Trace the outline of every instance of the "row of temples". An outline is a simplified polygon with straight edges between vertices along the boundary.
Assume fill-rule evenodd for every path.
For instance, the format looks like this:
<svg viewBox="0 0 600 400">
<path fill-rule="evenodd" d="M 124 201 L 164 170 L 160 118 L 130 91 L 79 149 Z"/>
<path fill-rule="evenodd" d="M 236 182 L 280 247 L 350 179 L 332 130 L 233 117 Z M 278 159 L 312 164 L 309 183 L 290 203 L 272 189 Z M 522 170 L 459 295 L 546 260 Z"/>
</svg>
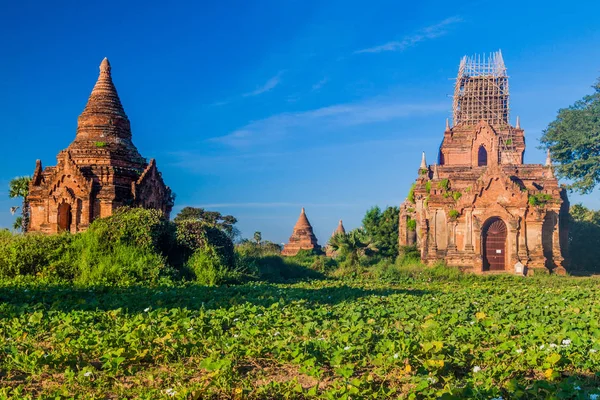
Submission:
<svg viewBox="0 0 600 400">
<path fill-rule="evenodd" d="M 488 57 L 465 57 L 461 60 L 454 90 L 452 126 L 447 119 L 437 163 L 427 164 L 424 153 L 416 180 L 408 198 L 400 207 L 399 242 L 400 246 L 415 245 L 420 249 L 422 260 L 428 264 L 443 259 L 448 265 L 465 267 L 475 272 L 541 270 L 564 274 L 563 249 L 567 236 L 566 216 L 569 206 L 565 191 L 554 177 L 550 157 L 545 164 L 524 164 L 525 136 L 518 117 L 514 126 L 510 124 L 508 78 L 501 52 L 497 52 Z M 100 66 L 100 73 L 86 106 L 79 118 L 74 141 L 57 155 L 57 165 L 44 168 L 38 159 L 30 185 L 28 199 L 30 206 L 29 230 L 50 233 L 84 231 L 94 219 L 109 216 L 120 206 L 129 206 L 159 209 L 169 217 L 174 197 L 169 187 L 165 184 L 154 160 L 148 161 L 140 155 L 132 140 L 130 124 L 113 83 L 110 62 L 105 57 Z M 321 250 L 303 208 L 292 234 L 281 254 L 288 256 L 297 254 L 301 249 Z M 341 220 L 335 233 L 346 233 Z"/>
<path fill-rule="evenodd" d="M 476 273 L 500 271 L 515 272 L 542 270 L 561 274 L 565 273 L 562 248 L 566 247 L 567 231 L 566 223 L 569 206 L 566 194 L 554 175 L 549 154 L 545 165 L 524 163 L 525 135 L 518 118 L 514 127 L 509 123 L 509 103 L 508 80 L 502 55 L 499 51 L 488 58 L 462 58 L 455 88 L 453 107 L 453 126 L 447 121 L 436 164 L 428 165 L 423 155 L 417 178 L 407 200 L 400 207 L 399 242 L 400 246 L 415 245 L 420 249 L 422 260 L 429 264 L 443 259 L 448 265 L 465 267 Z"/>
<path fill-rule="evenodd" d="M 100 66 L 100 73 L 85 108 L 79 117 L 75 139 L 66 149 L 58 153 L 56 166 L 43 168 L 38 159 L 30 185 L 28 199 L 30 206 L 29 231 L 38 231 L 46 233 L 70 232 L 74 233 L 85 230 L 94 219 L 111 215 L 116 208 L 123 206 L 133 206 L 160 209 L 168 217 L 173 205 L 174 197 L 170 189 L 164 182 L 154 160 L 148 161 L 141 156 L 133 143 L 129 119 L 126 115 L 112 80 L 110 63 L 105 57 Z"/>
</svg>

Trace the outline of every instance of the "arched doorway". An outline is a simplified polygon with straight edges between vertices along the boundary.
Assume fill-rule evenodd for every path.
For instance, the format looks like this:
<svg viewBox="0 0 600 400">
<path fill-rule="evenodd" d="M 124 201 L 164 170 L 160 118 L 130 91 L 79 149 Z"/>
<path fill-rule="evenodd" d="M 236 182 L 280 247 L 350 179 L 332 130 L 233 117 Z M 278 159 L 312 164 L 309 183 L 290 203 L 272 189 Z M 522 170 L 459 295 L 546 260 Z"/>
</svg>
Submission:
<svg viewBox="0 0 600 400">
<path fill-rule="evenodd" d="M 61 232 L 65 231 L 70 232 L 71 231 L 72 219 L 71 205 L 65 202 L 64 202 L 59 205 L 58 210 L 57 220 L 58 224 L 58 231 Z"/>
<path fill-rule="evenodd" d="M 487 151 L 483 145 L 482 144 L 479 148 L 478 153 L 478 166 L 487 166 Z"/>
<path fill-rule="evenodd" d="M 482 232 L 482 243 L 483 247 L 482 251 L 483 259 L 483 271 L 501 271 L 505 270 L 506 254 L 506 247 L 507 229 L 505 224 L 499 217 L 493 217 L 487 221 Z"/>
</svg>

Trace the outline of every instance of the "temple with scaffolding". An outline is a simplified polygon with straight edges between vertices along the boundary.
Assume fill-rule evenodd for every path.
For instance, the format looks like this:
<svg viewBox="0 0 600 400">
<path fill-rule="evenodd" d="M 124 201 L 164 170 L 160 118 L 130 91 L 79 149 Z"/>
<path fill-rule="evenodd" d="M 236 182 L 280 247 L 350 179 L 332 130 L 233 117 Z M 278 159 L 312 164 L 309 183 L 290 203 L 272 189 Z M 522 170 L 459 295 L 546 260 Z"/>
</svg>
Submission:
<svg viewBox="0 0 600 400">
<path fill-rule="evenodd" d="M 422 260 L 428 264 L 442 259 L 449 265 L 464 267 L 478 273 L 491 271 L 518 272 L 539 270 L 564 273 L 562 248 L 567 234 L 564 215 L 568 212 L 568 202 L 565 191 L 554 176 L 550 158 L 543 164 L 524 164 L 525 136 L 518 117 L 514 126 L 510 123 L 509 81 L 502 53 L 498 51 L 487 56 L 463 57 L 460 62 L 454 90 L 451 124 L 447 118 L 442 143 L 437 154 L 438 162 L 432 165 L 427 164 L 424 152 L 417 179 L 409 197 L 401 206 L 399 242 L 401 246 L 415 245 L 420 249 Z"/>
</svg>

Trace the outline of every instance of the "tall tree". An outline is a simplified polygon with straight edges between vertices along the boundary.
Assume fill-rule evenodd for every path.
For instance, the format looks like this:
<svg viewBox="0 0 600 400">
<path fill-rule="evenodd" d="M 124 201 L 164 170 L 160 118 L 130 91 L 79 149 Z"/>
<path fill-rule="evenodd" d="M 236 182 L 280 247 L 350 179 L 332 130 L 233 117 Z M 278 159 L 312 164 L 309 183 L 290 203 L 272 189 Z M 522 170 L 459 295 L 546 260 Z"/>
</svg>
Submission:
<svg viewBox="0 0 600 400">
<path fill-rule="evenodd" d="M 382 212 L 378 205 L 368 210 L 362 222 L 363 227 L 368 235 L 372 237 L 378 249 L 380 254 L 384 257 L 395 259 L 398 255 L 398 237 L 399 211 L 398 207 L 388 207 Z"/>
<path fill-rule="evenodd" d="M 253 236 L 254 239 L 257 245 L 260 245 L 262 240 L 262 236 L 261 232 L 257 231 L 256 231 Z"/>
<path fill-rule="evenodd" d="M 209 225 L 214 226 L 224 231 L 232 240 L 239 235 L 238 229 L 234 226 L 237 222 L 236 218 L 230 215 L 222 215 L 221 213 L 214 211 L 207 211 L 202 208 L 188 207 L 184 207 L 177 215 L 174 219 L 176 223 L 188 220 L 200 221 Z"/>
<path fill-rule="evenodd" d="M 568 250 L 568 269 L 573 272 L 580 271 L 595 272 L 600 271 L 600 211 L 590 210 L 579 203 L 571 207 L 570 212 Z"/>
<path fill-rule="evenodd" d="M 16 219 L 14 227 L 17 228 L 20 222 L 20 228 L 23 233 L 26 233 L 29 225 L 29 206 L 27 198 L 29 190 L 29 185 L 31 178 L 27 176 L 17 177 L 11 180 L 9 184 L 9 197 L 11 198 L 22 197 L 21 216 Z M 10 212 L 14 214 L 17 211 L 19 207 L 12 207 Z"/>
<path fill-rule="evenodd" d="M 549 149 L 553 161 L 558 163 L 556 171 L 558 177 L 566 178 L 571 181 L 569 188 L 582 193 L 590 193 L 600 181 L 600 77 L 594 87 L 595 93 L 586 96 L 568 108 L 560 109 L 556 118 L 543 133 L 541 140 L 542 146 Z"/>
</svg>

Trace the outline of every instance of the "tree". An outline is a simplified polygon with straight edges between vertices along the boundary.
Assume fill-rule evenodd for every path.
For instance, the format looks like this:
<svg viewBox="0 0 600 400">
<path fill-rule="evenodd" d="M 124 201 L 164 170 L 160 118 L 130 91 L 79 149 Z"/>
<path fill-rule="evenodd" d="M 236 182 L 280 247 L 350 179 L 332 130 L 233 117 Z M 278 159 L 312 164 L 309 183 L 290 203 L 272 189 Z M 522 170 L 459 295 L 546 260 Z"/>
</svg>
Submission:
<svg viewBox="0 0 600 400">
<path fill-rule="evenodd" d="M 569 179 L 572 183 L 567 187 L 583 194 L 591 192 L 600 181 L 600 77 L 594 87 L 595 93 L 586 96 L 568 108 L 560 109 L 556 118 L 543 133 L 541 140 L 542 146 L 550 151 L 552 160 L 558 163 L 556 171 L 558 177 Z"/>
<path fill-rule="evenodd" d="M 568 247 L 568 266 L 570 271 L 600 271 L 600 211 L 590 210 L 579 203 L 571 207 L 570 212 Z"/>
<path fill-rule="evenodd" d="M 27 199 L 31 178 L 27 176 L 20 177 L 17 177 L 11 180 L 9 184 L 9 197 L 11 198 L 22 197 L 21 216 L 17 218 L 14 225 L 15 229 L 21 229 L 22 233 L 26 233 L 29 225 L 29 205 Z M 19 207 L 11 207 L 11 213 L 13 214 L 17 211 Z"/>
<path fill-rule="evenodd" d="M 262 238 L 261 232 L 257 231 L 256 231 L 253 236 L 253 237 L 257 244 L 258 245 L 260 246 Z"/>
<path fill-rule="evenodd" d="M 378 250 L 372 238 L 367 233 L 365 229 L 357 228 L 345 234 L 341 233 L 336 234 L 330 239 L 329 244 L 335 252 L 348 261 L 352 265 L 357 265 L 361 257 L 370 256 L 377 252 Z"/>
<path fill-rule="evenodd" d="M 378 205 L 368 210 L 362 222 L 363 227 L 366 232 L 373 240 L 379 250 L 379 253 L 384 257 L 394 259 L 398 256 L 398 246 L 399 212 L 398 207 L 388 207 L 382 212 Z"/>
<path fill-rule="evenodd" d="M 230 215 L 222 215 L 221 213 L 214 211 L 207 211 L 202 208 L 188 207 L 184 207 L 177 215 L 174 219 L 175 223 L 192 220 L 193 221 L 199 221 L 218 228 L 224 231 L 232 240 L 239 235 L 239 230 L 234 226 L 237 222 L 236 218 Z"/>
</svg>

